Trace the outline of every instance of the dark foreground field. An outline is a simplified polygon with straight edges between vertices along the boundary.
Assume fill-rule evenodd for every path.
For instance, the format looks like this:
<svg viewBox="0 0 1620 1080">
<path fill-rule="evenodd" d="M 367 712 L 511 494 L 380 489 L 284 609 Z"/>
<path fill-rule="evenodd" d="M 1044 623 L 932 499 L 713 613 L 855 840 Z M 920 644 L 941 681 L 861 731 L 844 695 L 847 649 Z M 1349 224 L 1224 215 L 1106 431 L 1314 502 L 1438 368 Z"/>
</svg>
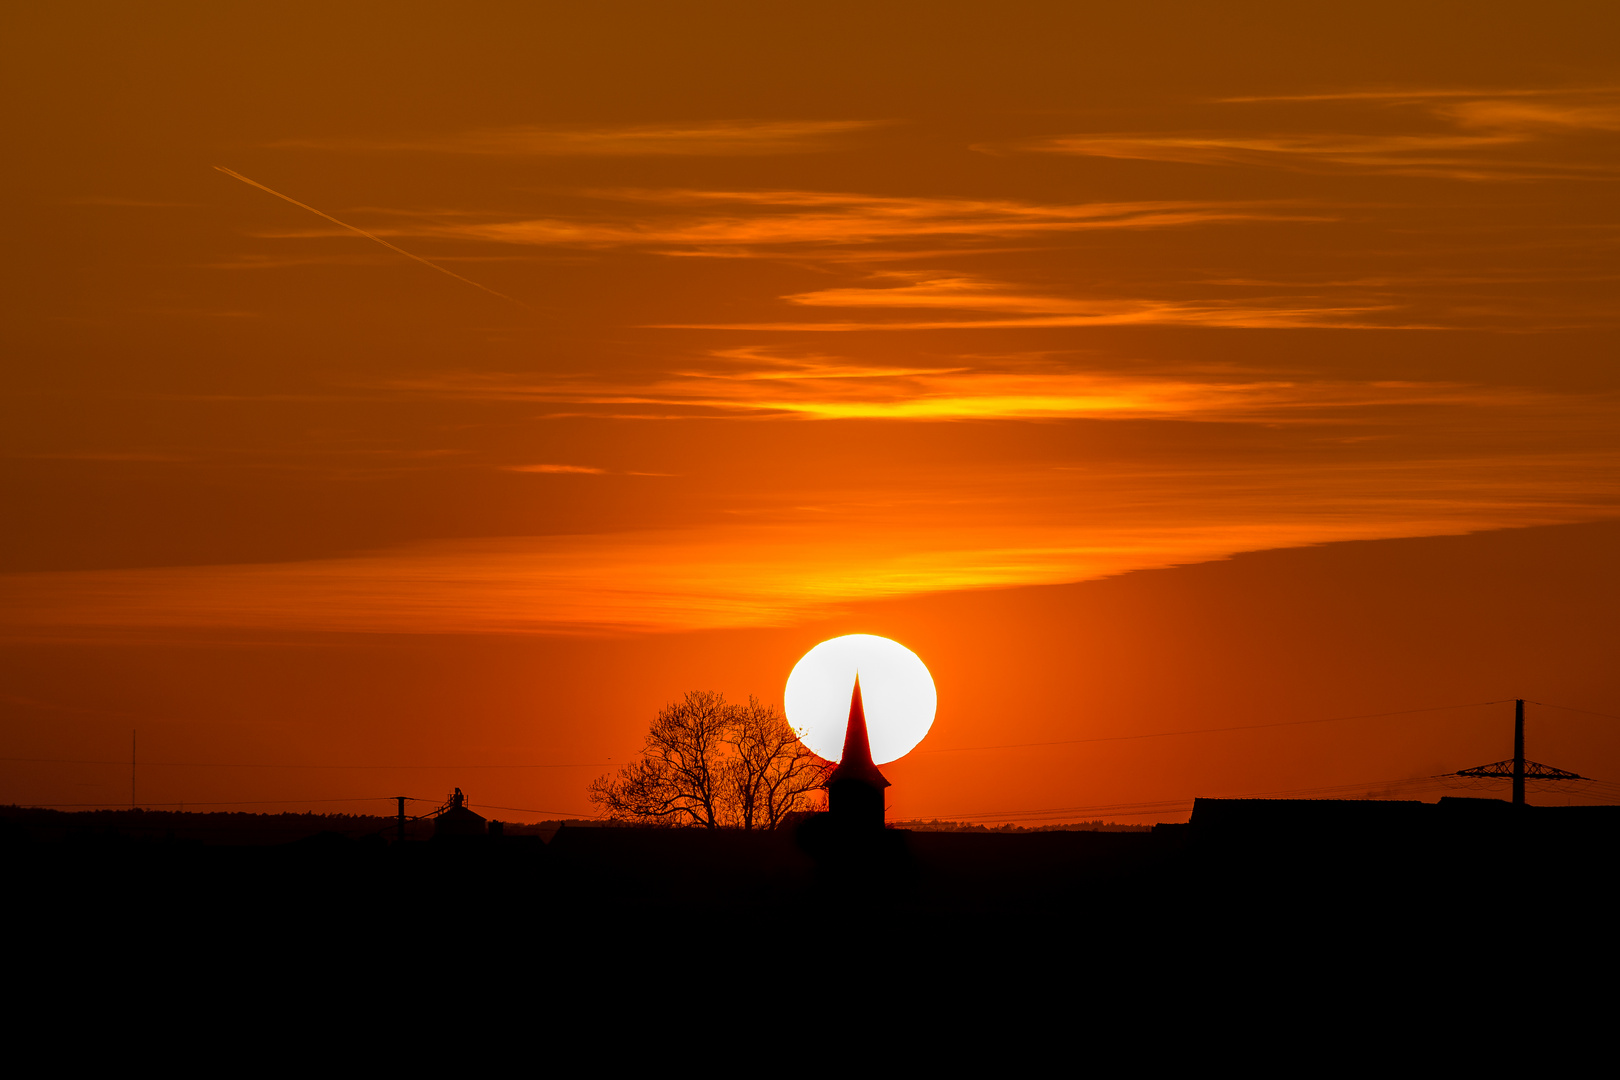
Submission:
<svg viewBox="0 0 1620 1080">
<path fill-rule="evenodd" d="M 1136 973 L 1263 962 L 1281 971 L 1329 959 L 1360 964 L 1488 955 L 1513 939 L 1552 953 L 1587 956 L 1607 947 L 1614 921 L 1620 808 L 1523 808 L 1482 800 L 1417 803 L 1227 803 L 1205 800 L 1189 824 L 1139 832 L 1058 832 L 1012 835 L 890 831 L 864 836 L 839 835 L 819 816 L 792 831 L 762 833 L 564 826 L 549 835 L 446 837 L 397 840 L 361 819 L 291 839 L 297 820 L 233 814 L 241 828 L 161 828 L 157 815 L 64 815 L 12 809 L 4 814 L 5 918 L 14 942 L 82 966 L 120 955 L 149 975 L 190 965 L 250 967 L 302 961 L 322 970 L 351 963 L 376 972 L 448 965 L 468 974 L 512 967 L 588 974 L 674 954 L 747 964 L 773 956 L 806 979 L 837 955 L 953 976 L 1000 971 L 999 978 L 1065 971 L 1072 977 L 1119 979 Z"/>
</svg>

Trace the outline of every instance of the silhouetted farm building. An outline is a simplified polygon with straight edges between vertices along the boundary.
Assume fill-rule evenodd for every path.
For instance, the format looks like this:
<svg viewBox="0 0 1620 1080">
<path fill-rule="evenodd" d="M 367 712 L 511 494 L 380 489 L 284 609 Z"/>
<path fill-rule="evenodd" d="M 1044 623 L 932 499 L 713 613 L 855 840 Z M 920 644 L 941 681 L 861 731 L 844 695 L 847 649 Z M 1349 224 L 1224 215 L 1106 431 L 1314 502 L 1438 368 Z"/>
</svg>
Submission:
<svg viewBox="0 0 1620 1080">
<path fill-rule="evenodd" d="M 455 788 L 445 809 L 434 818 L 434 839 L 478 837 L 486 835 L 486 819 L 470 809 L 460 788 Z"/>
<path fill-rule="evenodd" d="M 1198 798 L 1186 829 L 1196 836 L 1261 840 L 1269 836 L 1354 836 L 1398 842 L 1402 836 L 1426 833 L 1437 829 L 1495 835 L 1508 831 L 1527 831 L 1551 835 L 1611 831 L 1620 840 L 1620 806 L 1518 806 L 1500 799 L 1444 797 L 1435 803 L 1395 800 L 1228 799 Z"/>
</svg>

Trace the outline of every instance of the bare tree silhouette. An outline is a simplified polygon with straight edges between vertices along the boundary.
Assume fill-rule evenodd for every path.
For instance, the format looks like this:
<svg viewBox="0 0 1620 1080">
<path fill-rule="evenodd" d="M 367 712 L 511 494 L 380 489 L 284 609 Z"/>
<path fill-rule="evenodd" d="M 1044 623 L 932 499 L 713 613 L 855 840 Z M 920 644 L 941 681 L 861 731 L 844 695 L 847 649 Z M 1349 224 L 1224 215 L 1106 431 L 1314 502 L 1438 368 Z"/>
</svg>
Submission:
<svg viewBox="0 0 1620 1080">
<path fill-rule="evenodd" d="M 790 813 L 809 808 L 831 766 L 801 744 L 779 711 L 751 697 L 746 705 L 730 705 L 720 692 L 694 690 L 660 711 L 651 725 L 641 757 L 614 776 L 600 776 L 589 785 L 589 796 L 611 819 L 710 828 L 775 829 Z"/>
<path fill-rule="evenodd" d="M 805 747 L 775 707 L 763 706 L 751 695 L 746 706 L 734 706 L 726 739 L 734 754 L 725 764 L 730 809 L 742 828 L 776 829 L 789 814 L 809 807 L 832 766 Z"/>
</svg>

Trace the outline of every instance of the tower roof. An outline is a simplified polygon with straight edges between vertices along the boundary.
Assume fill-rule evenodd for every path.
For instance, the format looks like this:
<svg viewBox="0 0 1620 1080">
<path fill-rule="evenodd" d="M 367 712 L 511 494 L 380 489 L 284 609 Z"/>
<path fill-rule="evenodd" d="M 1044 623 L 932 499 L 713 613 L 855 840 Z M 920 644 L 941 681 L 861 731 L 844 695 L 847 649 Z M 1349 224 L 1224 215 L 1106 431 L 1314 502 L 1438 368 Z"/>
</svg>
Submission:
<svg viewBox="0 0 1620 1080">
<path fill-rule="evenodd" d="M 840 763 L 826 782 L 827 786 L 847 781 L 859 782 L 878 788 L 890 787 L 890 782 L 882 775 L 872 758 L 858 675 L 857 675 L 852 694 L 849 718 Z"/>
</svg>

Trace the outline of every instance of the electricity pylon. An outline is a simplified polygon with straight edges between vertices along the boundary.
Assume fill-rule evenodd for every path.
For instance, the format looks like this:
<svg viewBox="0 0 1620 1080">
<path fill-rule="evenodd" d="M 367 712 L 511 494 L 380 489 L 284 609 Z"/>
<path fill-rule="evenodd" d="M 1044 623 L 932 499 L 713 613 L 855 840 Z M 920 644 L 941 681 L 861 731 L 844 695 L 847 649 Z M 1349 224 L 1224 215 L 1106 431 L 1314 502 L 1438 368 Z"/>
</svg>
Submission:
<svg viewBox="0 0 1620 1080">
<path fill-rule="evenodd" d="M 1517 806 L 1525 805 L 1525 780 L 1579 780 L 1588 779 L 1573 772 L 1526 760 L 1524 754 L 1524 699 L 1517 699 L 1515 705 L 1514 758 L 1461 770 L 1450 775 L 1463 778 L 1512 778 L 1512 803 Z"/>
</svg>

